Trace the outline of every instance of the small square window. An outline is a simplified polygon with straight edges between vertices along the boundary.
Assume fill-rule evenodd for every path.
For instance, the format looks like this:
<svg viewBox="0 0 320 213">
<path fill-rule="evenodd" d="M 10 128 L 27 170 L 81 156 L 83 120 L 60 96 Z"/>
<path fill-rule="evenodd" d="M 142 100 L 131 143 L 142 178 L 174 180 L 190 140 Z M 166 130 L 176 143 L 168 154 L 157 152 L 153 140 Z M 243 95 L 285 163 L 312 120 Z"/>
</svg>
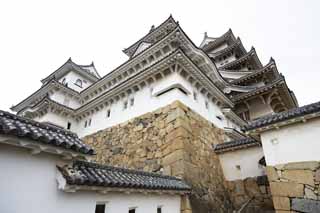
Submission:
<svg viewBox="0 0 320 213">
<path fill-rule="evenodd" d="M 127 109 L 128 105 L 128 103 L 129 102 L 125 101 L 123 107 L 124 110 Z"/>
<path fill-rule="evenodd" d="M 95 209 L 95 213 L 105 213 L 105 204 L 97 204 Z"/>
<path fill-rule="evenodd" d="M 135 213 L 136 212 L 136 208 L 129 208 L 129 209 L 128 213 Z"/>
<path fill-rule="evenodd" d="M 197 100 L 197 93 L 195 92 L 193 92 L 193 96 L 194 100 Z"/>
</svg>

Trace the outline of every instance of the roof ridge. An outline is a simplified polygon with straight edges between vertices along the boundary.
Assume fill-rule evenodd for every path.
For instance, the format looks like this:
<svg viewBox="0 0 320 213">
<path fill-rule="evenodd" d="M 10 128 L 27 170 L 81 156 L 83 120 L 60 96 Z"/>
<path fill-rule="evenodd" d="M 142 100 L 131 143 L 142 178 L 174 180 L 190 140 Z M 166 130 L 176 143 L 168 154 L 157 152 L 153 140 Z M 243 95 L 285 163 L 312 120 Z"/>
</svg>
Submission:
<svg viewBox="0 0 320 213">
<path fill-rule="evenodd" d="M 54 131 L 58 133 L 60 132 L 67 133 L 67 135 L 75 136 L 78 137 L 76 133 L 70 131 L 62 128 L 51 126 L 53 125 L 48 125 L 44 123 L 38 122 L 28 118 L 17 115 L 14 114 L 3 110 L 0 110 L 0 117 L 3 116 L 14 120 L 18 120 L 24 122 L 28 124 L 31 124 L 36 126 L 40 128 Z"/>
<path fill-rule="evenodd" d="M 114 170 L 127 173 L 145 175 L 143 176 L 157 177 L 169 179 L 174 180 L 182 180 L 181 178 L 165 175 L 160 174 L 152 172 L 147 172 L 139 170 L 131 169 L 124 168 L 107 165 L 100 164 L 95 162 L 91 162 L 85 161 L 77 160 L 73 162 L 74 167 L 75 166 L 80 166 L 84 165 L 93 167 L 101 169 L 110 170 Z"/>
</svg>

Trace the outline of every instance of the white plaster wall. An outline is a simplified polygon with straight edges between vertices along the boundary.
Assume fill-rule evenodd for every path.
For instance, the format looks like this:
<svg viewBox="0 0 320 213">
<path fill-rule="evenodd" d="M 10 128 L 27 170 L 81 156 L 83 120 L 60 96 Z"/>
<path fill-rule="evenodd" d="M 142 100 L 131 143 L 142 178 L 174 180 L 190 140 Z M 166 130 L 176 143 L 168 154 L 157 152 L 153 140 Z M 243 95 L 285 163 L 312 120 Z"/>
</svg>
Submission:
<svg viewBox="0 0 320 213">
<path fill-rule="evenodd" d="M 67 123 L 70 122 L 71 124 L 71 129 L 69 130 L 76 132 L 77 134 L 78 127 L 77 127 L 78 125 L 75 120 L 69 117 L 69 118 L 59 114 L 53 113 L 55 112 L 48 111 L 47 113 L 40 117 L 37 117 L 33 119 L 39 122 L 48 122 L 54 124 L 55 124 L 66 129 L 67 127 Z"/>
<path fill-rule="evenodd" d="M 68 87 L 76 91 L 80 92 L 92 84 L 92 82 L 91 81 L 87 79 L 75 72 L 71 71 L 59 79 L 59 81 L 61 84 L 64 78 L 66 79 L 65 83 L 68 83 Z M 77 79 L 81 79 L 82 81 L 82 88 L 76 85 L 75 84 L 75 83 Z M 85 79 L 86 83 L 84 81 Z"/>
<path fill-rule="evenodd" d="M 261 99 L 257 98 L 256 99 L 249 101 L 250 109 L 249 108 L 250 115 L 250 119 L 254 119 L 265 115 L 273 113 L 273 110 L 269 104 L 264 104 Z"/>
<path fill-rule="evenodd" d="M 229 120 L 224 116 L 219 107 L 195 89 L 195 87 L 177 73 L 172 73 L 172 74 L 150 85 L 143 88 L 131 96 L 120 100 L 85 118 L 78 122 L 71 118 L 65 117 L 50 111 L 41 117 L 35 118 L 35 120 L 42 122 L 50 122 L 66 128 L 68 122 L 71 122 L 71 130 L 78 134 L 81 137 L 126 121 L 130 119 L 158 109 L 159 108 L 166 106 L 178 100 L 220 128 L 229 127 L 239 130 L 239 126 Z M 181 85 L 190 93 L 186 95 L 177 89 L 172 90 L 159 96 L 155 96 L 158 92 L 177 84 Z M 54 93 L 56 100 L 64 102 L 64 95 L 61 93 Z M 134 105 L 130 106 L 130 99 L 134 97 Z M 128 108 L 124 110 L 124 102 L 128 101 Z M 91 125 L 85 128 L 85 121 L 88 124 L 91 118 Z M 194 100 L 193 93 L 197 92 L 197 100 Z M 110 117 L 107 117 L 107 112 L 110 108 L 111 113 Z M 206 107 L 205 102 L 208 101 L 208 110 Z M 217 116 L 221 117 L 222 121 L 218 119 Z M 72 105 L 75 106 L 74 102 Z"/>
<path fill-rule="evenodd" d="M 283 164 L 292 162 L 315 161 L 320 161 L 320 145 L 319 141 L 320 135 L 320 119 L 316 118 L 305 123 L 299 123 L 291 125 L 284 127 L 280 127 L 280 129 L 274 129 L 261 133 L 261 137 L 262 143 L 267 165 L 274 166 L 272 165 Z"/>
<path fill-rule="evenodd" d="M 149 194 L 147 195 L 139 194 L 109 193 L 104 195 L 88 191 L 69 193 L 64 192 L 58 189 L 56 181 L 56 163 L 59 159 L 52 155 L 47 154 L 31 155 L 22 148 L 14 147 L 7 145 L 0 144 L 0 166 L 1 170 L 0 175 L 0 213 L 22 213 L 26 212 L 35 213 L 69 213 L 73 212 L 80 213 L 94 213 L 96 202 L 106 202 L 106 213 L 127 213 L 130 207 L 138 207 L 136 213 L 157 213 L 157 206 L 162 206 L 164 213 L 180 213 L 180 196 L 174 195 L 159 195 Z"/>
<path fill-rule="evenodd" d="M 263 167 L 257 162 L 264 156 L 263 152 L 262 147 L 251 147 L 251 148 L 233 151 L 228 152 L 221 154 L 219 154 L 220 161 L 223 171 L 226 180 L 231 181 L 242 179 L 244 179 L 248 177 L 254 177 L 264 175 L 264 171 Z M 240 169 L 237 168 L 237 165 L 239 165 Z"/>
<path fill-rule="evenodd" d="M 205 105 L 206 98 L 201 93 L 197 91 L 197 100 L 194 100 L 193 96 L 193 92 L 196 91 L 192 85 L 178 74 L 174 73 L 167 77 L 158 81 L 151 85 L 140 90 L 130 97 L 126 98 L 114 103 L 111 107 L 105 108 L 86 118 L 79 122 L 77 129 L 74 129 L 81 137 L 126 121 L 130 119 L 165 106 L 177 100 L 180 101 L 220 128 L 227 127 L 234 127 L 239 128 L 236 124 L 226 119 L 217 105 L 208 100 L 209 106 L 208 110 Z M 178 83 L 184 86 L 191 94 L 187 95 L 176 89 L 156 97 L 152 95 L 157 93 L 157 92 Z M 90 120 L 91 118 L 91 126 L 84 128 L 85 122 Z M 130 107 L 130 99 L 134 96 L 134 105 Z M 125 101 L 128 101 L 128 107 L 125 111 L 123 107 Z M 107 112 L 109 108 L 111 111 L 111 116 L 107 119 Z M 215 116 L 219 116 L 223 119 L 221 121 Z"/>
<path fill-rule="evenodd" d="M 54 91 L 54 93 L 50 95 L 50 98 L 55 101 L 70 108 L 75 109 L 79 108 L 81 105 L 79 101 L 60 91 Z"/>
</svg>

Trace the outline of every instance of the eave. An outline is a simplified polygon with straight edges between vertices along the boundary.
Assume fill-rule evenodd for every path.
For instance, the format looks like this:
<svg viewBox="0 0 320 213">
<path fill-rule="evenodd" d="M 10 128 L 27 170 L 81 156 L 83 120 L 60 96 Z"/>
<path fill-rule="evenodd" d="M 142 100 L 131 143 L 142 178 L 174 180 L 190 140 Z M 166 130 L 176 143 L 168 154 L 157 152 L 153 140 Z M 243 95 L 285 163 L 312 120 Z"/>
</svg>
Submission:
<svg viewBox="0 0 320 213">
<path fill-rule="evenodd" d="M 162 28 L 166 27 L 169 23 L 173 24 L 173 30 L 177 25 L 177 23 L 171 15 L 170 15 L 167 20 L 166 20 L 161 24 L 157 27 L 153 29 L 150 30 L 149 33 L 148 33 L 140 39 L 131 45 L 129 47 L 124 49 L 123 52 L 131 58 L 132 56 L 135 52 L 139 45 L 144 41 L 148 41 L 148 39 L 158 33 Z"/>
<path fill-rule="evenodd" d="M 98 76 L 96 76 L 91 73 L 83 68 L 84 67 L 94 66 L 93 62 L 91 65 L 79 65 L 75 63 L 69 58 L 64 64 L 55 71 L 45 78 L 41 80 L 42 83 L 46 83 L 48 81 L 52 79 L 57 79 L 61 77 L 71 71 L 75 71 L 76 72 L 80 75 L 93 82 L 95 82 L 98 80 L 99 80 L 99 75 L 95 69 L 95 72 Z"/>
<path fill-rule="evenodd" d="M 266 65 L 261 69 L 256 71 L 252 71 L 252 72 L 240 78 L 234 80 L 229 83 L 233 84 L 238 85 L 242 83 L 247 82 L 249 80 L 255 79 L 257 77 L 265 73 L 269 72 L 273 72 L 275 76 L 279 76 L 279 73 L 277 68 L 276 65 L 275 61 L 271 58 L 268 64 Z"/>
<path fill-rule="evenodd" d="M 233 140 L 246 138 L 247 136 L 240 132 L 235 129 L 227 127 L 224 127 L 224 131 L 225 133 L 228 137 L 233 139 Z"/>
<path fill-rule="evenodd" d="M 241 118 L 234 112 L 229 108 L 224 108 L 223 110 L 222 108 L 222 113 L 227 117 L 239 125 L 240 127 L 248 125 L 246 124 L 248 123 Z"/>
<path fill-rule="evenodd" d="M 229 53 L 233 50 L 237 48 L 241 51 L 243 55 L 247 54 L 247 52 L 244 47 L 240 39 L 241 38 L 237 38 L 236 42 L 235 43 L 231 45 L 226 48 L 214 53 L 210 53 L 210 56 L 214 59 L 215 59 Z"/>
<path fill-rule="evenodd" d="M 233 106 L 233 102 L 225 96 L 223 92 L 212 82 L 207 75 L 202 72 L 184 52 L 180 49 L 176 49 L 175 51 L 171 53 L 167 56 L 154 64 L 150 67 L 146 67 L 146 68 L 140 71 L 135 75 L 130 77 L 126 81 L 119 84 L 92 100 L 88 102 L 84 105 L 77 109 L 77 113 L 83 113 L 88 110 L 90 105 L 98 105 L 102 102 L 109 98 L 111 94 L 118 94 L 115 96 L 120 96 L 119 92 L 128 90 L 130 87 L 130 83 L 144 78 L 148 78 L 145 76 L 152 74 L 150 71 L 148 72 L 147 70 L 154 70 L 160 63 L 167 64 L 166 61 L 170 61 L 174 62 L 178 59 L 177 56 L 181 59 L 185 59 L 188 64 L 193 67 L 193 70 L 197 70 L 197 73 L 199 73 L 198 78 L 200 77 L 205 83 L 211 87 L 210 92 L 215 91 L 218 98 L 221 102 L 229 106 Z"/>
<path fill-rule="evenodd" d="M 64 160 L 68 160 L 77 159 L 81 160 L 81 159 L 85 160 L 89 160 L 91 159 L 91 155 L 84 154 L 80 153 L 74 151 L 61 148 L 50 145 L 48 145 L 41 143 L 37 143 L 29 139 L 22 138 L 11 136 L 4 135 L 0 134 L 0 143 L 5 144 L 12 146 L 20 147 L 25 148 L 29 150 L 31 155 L 36 155 L 42 153 L 48 153 L 61 156 Z"/>
<path fill-rule="evenodd" d="M 80 99 L 80 93 L 66 86 L 59 82 L 54 79 L 52 79 L 49 81 L 32 94 L 23 100 L 21 102 L 10 108 L 12 111 L 16 112 L 20 111 L 24 108 L 31 105 L 34 100 L 40 98 L 45 97 L 48 92 L 56 87 L 63 90 L 63 91 L 72 96 L 76 97 Z"/>
<path fill-rule="evenodd" d="M 252 134 L 254 135 L 259 134 L 263 132 L 275 129 L 278 130 L 284 127 L 295 124 L 300 123 L 305 123 L 313 119 L 319 118 L 320 116 L 320 112 L 317 112 L 313 113 L 296 117 L 282 121 L 280 121 L 262 126 L 260 127 L 247 130 L 246 129 L 246 134 Z"/>
<path fill-rule="evenodd" d="M 236 40 L 236 39 L 231 29 L 230 28 L 227 32 L 213 41 L 210 42 L 202 46 L 199 47 L 202 49 L 203 49 L 203 51 L 207 52 L 222 44 L 224 42 L 228 40 L 232 41 L 230 42 L 235 42 Z"/>
<path fill-rule="evenodd" d="M 264 86 L 251 91 L 251 92 L 240 94 L 230 98 L 235 102 L 238 102 L 249 98 L 253 96 L 258 95 L 271 90 L 271 89 L 275 88 L 280 85 L 285 84 L 284 78 L 283 77 L 279 77 L 277 80 L 268 85 L 266 85 Z"/>
<path fill-rule="evenodd" d="M 219 68 L 219 69 L 224 70 L 231 69 L 251 59 L 255 62 L 255 66 L 258 68 L 262 68 L 263 66 L 256 53 L 255 48 L 252 47 L 250 51 L 245 55 L 241 57 L 236 60 L 226 64 L 224 66 L 220 67 Z"/>
<path fill-rule="evenodd" d="M 53 100 L 48 97 L 44 97 L 44 98 L 32 106 L 30 107 L 25 108 L 17 112 L 18 115 L 23 115 L 27 113 L 36 114 L 38 113 L 36 112 L 43 110 L 43 109 L 48 110 L 50 107 L 55 109 L 64 111 L 64 112 L 73 116 L 75 115 L 76 110 L 68 107 L 57 102 Z"/>
</svg>

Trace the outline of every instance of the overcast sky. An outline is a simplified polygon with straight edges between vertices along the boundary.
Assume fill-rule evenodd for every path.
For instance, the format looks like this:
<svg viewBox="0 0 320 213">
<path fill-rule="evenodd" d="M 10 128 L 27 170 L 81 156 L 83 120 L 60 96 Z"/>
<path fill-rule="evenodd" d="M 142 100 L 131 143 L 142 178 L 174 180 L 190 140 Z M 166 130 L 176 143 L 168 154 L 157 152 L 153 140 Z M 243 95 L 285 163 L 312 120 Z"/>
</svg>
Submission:
<svg viewBox="0 0 320 213">
<path fill-rule="evenodd" d="M 40 80 L 48 75 L 59 67 L 70 57 L 78 64 L 89 64 L 93 60 L 102 77 L 127 59 L 126 55 L 122 53 L 123 49 L 129 46 L 148 32 L 153 24 L 157 26 L 172 14 L 192 40 L 197 44 L 201 43 L 205 30 L 209 36 L 217 37 L 224 33 L 231 27 L 235 35 L 241 38 L 247 50 L 254 46 L 262 63 L 266 64 L 271 56 L 276 60 L 279 71 L 285 75 L 288 85 L 295 93 L 301 106 L 302 105 L 320 100 L 320 23 L 320 1 L 303 0 L 258 0 L 254 1 L 238 0 L 179 1 L 169 0 L 152 1 L 148 0 L 142 1 L 137 0 L 125 1 L 103 1 L 59 0 L 51 1 L 39 0 L 17 1 L 0 1 L 0 59 L 1 63 L 0 104 L 0 109 L 7 110 L 32 93 L 41 86 Z"/>
</svg>

